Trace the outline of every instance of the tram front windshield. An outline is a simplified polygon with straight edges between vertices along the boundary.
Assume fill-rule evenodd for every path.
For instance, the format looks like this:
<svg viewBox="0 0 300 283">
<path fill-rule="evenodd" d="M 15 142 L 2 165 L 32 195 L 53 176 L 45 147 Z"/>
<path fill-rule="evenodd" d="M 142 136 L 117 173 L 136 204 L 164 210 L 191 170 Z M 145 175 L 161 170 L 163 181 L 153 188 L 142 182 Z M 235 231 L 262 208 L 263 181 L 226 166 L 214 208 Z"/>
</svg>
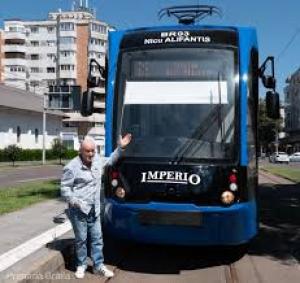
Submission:
<svg viewBox="0 0 300 283">
<path fill-rule="evenodd" d="M 167 48 L 124 52 L 121 57 L 121 68 L 118 78 L 118 96 L 117 100 L 118 110 L 117 125 L 119 125 L 116 134 L 130 132 L 133 136 L 133 140 L 125 153 L 125 157 L 136 158 L 159 158 L 168 161 L 188 161 L 217 159 L 221 160 L 231 160 L 235 159 L 236 137 L 237 128 L 235 123 L 236 109 L 236 68 L 233 49 L 183 48 Z"/>
</svg>

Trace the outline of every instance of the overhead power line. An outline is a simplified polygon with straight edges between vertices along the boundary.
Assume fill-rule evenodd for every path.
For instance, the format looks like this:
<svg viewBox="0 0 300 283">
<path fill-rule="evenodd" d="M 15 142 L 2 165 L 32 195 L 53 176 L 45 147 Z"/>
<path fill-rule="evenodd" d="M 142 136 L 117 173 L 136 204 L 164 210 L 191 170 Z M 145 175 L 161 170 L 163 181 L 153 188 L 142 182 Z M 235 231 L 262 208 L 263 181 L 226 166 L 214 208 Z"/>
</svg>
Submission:
<svg viewBox="0 0 300 283">
<path fill-rule="evenodd" d="M 276 61 L 278 62 L 279 60 L 285 53 L 292 44 L 296 38 L 300 31 L 300 28 L 297 28 L 295 32 L 292 36 L 291 38 L 283 49 L 279 54 L 277 57 Z"/>
</svg>

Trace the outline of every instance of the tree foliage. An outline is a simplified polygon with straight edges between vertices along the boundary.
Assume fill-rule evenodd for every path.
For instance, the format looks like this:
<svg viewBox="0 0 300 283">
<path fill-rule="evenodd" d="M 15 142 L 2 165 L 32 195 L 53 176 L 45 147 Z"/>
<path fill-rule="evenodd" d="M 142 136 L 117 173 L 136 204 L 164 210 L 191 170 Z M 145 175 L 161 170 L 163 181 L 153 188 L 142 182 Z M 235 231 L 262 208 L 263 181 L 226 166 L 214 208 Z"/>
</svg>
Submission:
<svg viewBox="0 0 300 283">
<path fill-rule="evenodd" d="M 13 166 L 15 165 L 15 161 L 18 160 L 19 157 L 21 153 L 21 148 L 17 147 L 19 146 L 13 145 L 9 145 L 6 149 L 5 147 L 4 153 L 9 159 L 11 162 L 12 160 Z"/>
<path fill-rule="evenodd" d="M 258 124 L 258 134 L 260 147 L 262 147 L 266 153 L 270 147 L 270 145 L 276 141 L 276 134 L 278 137 L 278 133 L 282 130 L 281 124 L 282 126 L 282 119 L 272 119 L 268 117 L 267 116 L 266 107 L 265 103 L 263 99 L 260 99 L 259 102 Z"/>
<path fill-rule="evenodd" d="M 64 156 L 65 157 L 67 150 L 66 146 L 62 143 L 62 141 L 58 139 L 54 139 L 52 143 L 52 146 L 51 150 L 53 155 L 59 157 L 60 161 L 60 165 L 61 164 L 61 160 Z"/>
</svg>

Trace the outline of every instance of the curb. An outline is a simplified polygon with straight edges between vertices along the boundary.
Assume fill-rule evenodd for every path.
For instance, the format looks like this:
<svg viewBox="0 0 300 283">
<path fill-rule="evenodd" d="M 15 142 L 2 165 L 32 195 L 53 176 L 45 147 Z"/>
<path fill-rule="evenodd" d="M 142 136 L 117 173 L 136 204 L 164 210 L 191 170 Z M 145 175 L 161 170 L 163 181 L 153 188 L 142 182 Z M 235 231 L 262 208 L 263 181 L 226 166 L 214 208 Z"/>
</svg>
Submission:
<svg viewBox="0 0 300 283">
<path fill-rule="evenodd" d="M 71 263 L 74 252 L 74 244 L 73 246 L 74 238 L 72 231 L 66 233 L 54 241 L 46 245 L 17 263 L 11 267 L 0 273 L 0 282 L 3 283 L 16 282 L 20 283 L 35 282 L 52 282 L 59 279 L 61 280 L 72 279 L 71 275 L 67 273 L 61 273 L 60 271 L 64 270 L 66 263 Z"/>
<path fill-rule="evenodd" d="M 293 180 L 287 177 L 283 176 L 273 173 L 272 173 L 266 169 L 264 168 L 260 168 L 260 172 L 264 174 L 269 177 L 271 175 L 272 177 L 272 175 L 276 177 L 281 179 L 286 180 L 293 183 L 294 184 L 296 184 L 295 180 Z"/>
</svg>

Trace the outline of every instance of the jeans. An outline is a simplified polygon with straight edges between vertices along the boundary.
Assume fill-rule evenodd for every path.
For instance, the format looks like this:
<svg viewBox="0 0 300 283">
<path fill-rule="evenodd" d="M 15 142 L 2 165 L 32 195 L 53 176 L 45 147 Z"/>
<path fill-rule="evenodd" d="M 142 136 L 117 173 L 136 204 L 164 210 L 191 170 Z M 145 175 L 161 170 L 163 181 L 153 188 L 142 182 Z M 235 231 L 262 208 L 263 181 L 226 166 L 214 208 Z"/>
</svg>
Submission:
<svg viewBox="0 0 300 283">
<path fill-rule="evenodd" d="M 95 217 L 95 211 L 94 206 L 88 215 L 85 214 L 77 208 L 71 207 L 69 209 L 69 217 L 71 221 L 73 228 L 75 236 L 75 250 L 76 256 L 77 266 L 87 266 L 87 239 L 89 238 L 91 258 L 96 269 L 100 267 L 103 263 L 104 259 L 103 254 L 103 242 L 101 226 L 100 220 L 100 216 Z"/>
</svg>

